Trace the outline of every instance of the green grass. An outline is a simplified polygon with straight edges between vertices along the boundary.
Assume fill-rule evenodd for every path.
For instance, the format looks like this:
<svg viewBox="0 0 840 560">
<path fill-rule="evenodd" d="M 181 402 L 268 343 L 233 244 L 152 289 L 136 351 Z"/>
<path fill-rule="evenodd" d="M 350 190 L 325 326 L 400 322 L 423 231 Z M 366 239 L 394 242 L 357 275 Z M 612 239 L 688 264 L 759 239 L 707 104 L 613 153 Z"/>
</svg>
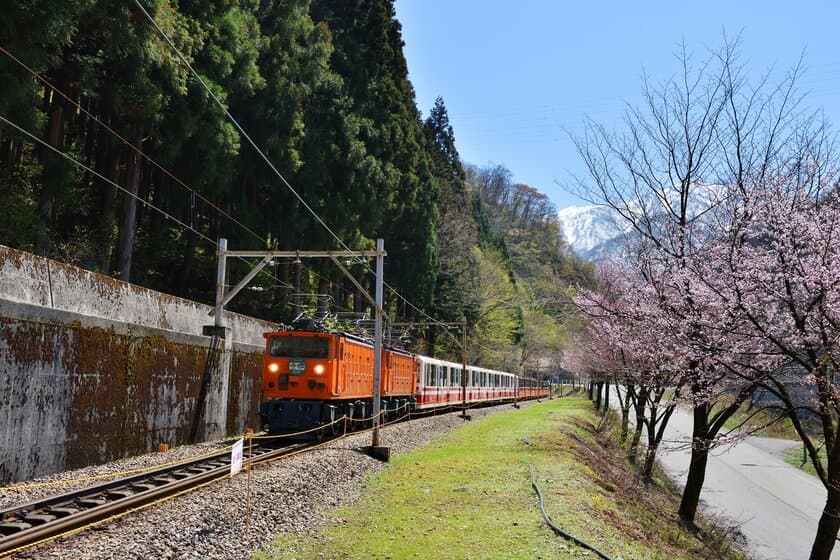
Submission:
<svg viewBox="0 0 840 560">
<path fill-rule="evenodd" d="M 789 418 L 785 416 L 779 417 L 778 411 L 774 409 L 755 409 L 749 410 L 749 404 L 745 403 L 724 423 L 727 429 L 737 429 L 741 431 L 748 431 L 751 435 L 781 439 L 798 440 L 799 437 Z"/>
<path fill-rule="evenodd" d="M 590 428 L 594 420 L 591 403 L 581 397 L 551 400 L 516 411 L 489 416 L 439 438 L 422 450 L 395 457 L 387 471 L 372 478 L 364 497 L 357 503 L 338 512 L 337 521 L 311 536 L 279 535 L 270 549 L 255 556 L 259 559 L 305 559 L 314 558 L 355 559 L 448 558 L 488 559 L 584 558 L 582 549 L 554 535 L 542 519 L 531 483 L 528 463 L 533 463 L 549 514 L 558 526 L 616 557 L 646 559 L 728 557 L 708 550 L 694 535 L 681 531 L 672 515 L 663 515 L 664 507 L 676 511 L 676 504 L 640 499 L 647 491 L 609 460 Z"/>
<path fill-rule="evenodd" d="M 800 469 L 811 475 L 816 476 L 816 471 L 810 458 L 811 457 L 807 457 L 803 464 L 803 452 L 801 444 L 799 447 L 790 450 L 785 453 L 785 460 L 787 463 Z M 818 449 L 818 456 L 823 465 L 827 465 L 827 454 L 824 446 Z"/>
<path fill-rule="evenodd" d="M 816 476 L 816 472 L 809 457 L 803 464 L 801 440 L 792 423 L 788 417 L 779 418 L 776 411 L 759 410 L 751 412 L 747 412 L 748 407 L 746 403 L 724 424 L 729 428 L 739 427 L 741 429 L 750 431 L 752 435 L 782 439 L 800 442 L 800 446 L 785 452 L 785 461 L 789 464 L 798 468 L 809 474 Z M 827 459 L 825 448 L 821 447 L 817 452 L 824 465 Z M 809 432 L 813 438 L 818 440 L 817 428 Z"/>
</svg>

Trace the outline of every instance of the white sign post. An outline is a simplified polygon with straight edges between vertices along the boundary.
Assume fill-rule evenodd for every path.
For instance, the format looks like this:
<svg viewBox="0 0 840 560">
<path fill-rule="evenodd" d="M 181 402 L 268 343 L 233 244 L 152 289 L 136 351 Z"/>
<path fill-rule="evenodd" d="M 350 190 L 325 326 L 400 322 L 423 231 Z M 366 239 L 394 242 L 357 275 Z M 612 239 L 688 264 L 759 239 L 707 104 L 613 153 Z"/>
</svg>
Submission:
<svg viewBox="0 0 840 560">
<path fill-rule="evenodd" d="M 243 459 L 243 439 L 239 439 L 236 443 L 233 444 L 231 454 L 231 461 L 230 472 L 232 478 L 235 474 L 242 469 Z"/>
</svg>

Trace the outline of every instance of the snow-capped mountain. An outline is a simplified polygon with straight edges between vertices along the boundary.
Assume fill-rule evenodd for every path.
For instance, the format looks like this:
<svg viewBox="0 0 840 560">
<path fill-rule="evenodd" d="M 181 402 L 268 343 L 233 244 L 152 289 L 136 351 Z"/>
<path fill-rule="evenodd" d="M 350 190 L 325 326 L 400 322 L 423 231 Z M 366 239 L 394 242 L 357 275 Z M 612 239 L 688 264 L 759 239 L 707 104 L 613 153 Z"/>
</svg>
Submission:
<svg viewBox="0 0 840 560">
<path fill-rule="evenodd" d="M 608 259 L 621 259 L 627 246 L 636 235 L 628 223 L 620 218 L 613 210 L 604 206 L 589 205 L 568 207 L 558 211 L 558 217 L 564 237 L 578 255 L 593 262 Z M 719 210 L 725 208 L 727 192 L 724 186 L 711 184 L 698 184 L 693 186 L 688 206 L 689 220 L 696 219 L 694 232 L 701 234 L 699 238 L 714 232 L 714 222 Z M 650 199 L 637 203 L 634 213 L 643 214 L 656 223 L 658 215 L 665 215 L 662 199 L 651 195 Z M 666 196 L 674 206 L 679 206 L 678 191 L 675 189 Z M 645 210 L 641 210 L 643 203 Z"/>
<path fill-rule="evenodd" d="M 620 253 L 625 229 L 620 227 L 611 210 L 602 206 L 589 205 L 568 207 L 558 211 L 558 217 L 564 237 L 576 253 L 585 259 L 594 261 L 607 257 L 615 257 Z"/>
</svg>

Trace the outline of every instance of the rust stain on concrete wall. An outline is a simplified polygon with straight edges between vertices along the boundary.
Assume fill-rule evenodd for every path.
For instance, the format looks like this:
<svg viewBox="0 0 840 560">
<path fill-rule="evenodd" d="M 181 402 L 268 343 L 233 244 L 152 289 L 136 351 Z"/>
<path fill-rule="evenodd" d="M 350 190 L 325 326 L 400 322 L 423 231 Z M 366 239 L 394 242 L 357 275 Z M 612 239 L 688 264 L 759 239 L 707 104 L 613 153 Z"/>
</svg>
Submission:
<svg viewBox="0 0 840 560">
<path fill-rule="evenodd" d="M 250 353 L 233 351 L 231 366 L 231 379 L 228 403 L 228 414 L 227 433 L 232 434 L 244 433 L 248 427 L 260 430 L 259 406 L 261 398 L 261 379 L 263 356 L 262 352 Z"/>
<path fill-rule="evenodd" d="M 139 336 L 119 334 L 110 329 L 0 319 L 0 400 L 11 412 L 12 425 L 7 427 L 0 452 L 0 479 L 7 481 L 90 465 L 151 451 L 161 442 L 174 446 L 186 442 L 206 358 L 207 347 L 171 342 L 161 335 Z M 232 363 L 232 381 L 229 396 L 228 433 L 242 433 L 246 426 L 256 427 L 260 385 L 261 353 L 234 352 Z"/>
<path fill-rule="evenodd" d="M 209 338 L 199 335 L 208 307 L 131 285 L 68 265 L 53 263 L 52 281 L 47 279 L 47 260 L 0 246 L 0 300 L 0 408 L 5 414 L 0 430 L 0 484 L 151 451 L 160 443 L 176 445 L 186 442 L 206 361 Z M 262 334 L 271 324 L 230 313 L 238 343 L 220 363 L 231 368 L 214 372 L 207 403 L 213 403 L 215 417 L 204 419 L 208 434 L 221 435 L 242 433 L 246 427 L 257 427 L 262 357 Z M 56 307 L 51 306 L 47 292 L 56 296 Z M 166 330 L 176 322 L 178 331 Z M 227 404 L 226 417 L 219 402 Z"/>
</svg>

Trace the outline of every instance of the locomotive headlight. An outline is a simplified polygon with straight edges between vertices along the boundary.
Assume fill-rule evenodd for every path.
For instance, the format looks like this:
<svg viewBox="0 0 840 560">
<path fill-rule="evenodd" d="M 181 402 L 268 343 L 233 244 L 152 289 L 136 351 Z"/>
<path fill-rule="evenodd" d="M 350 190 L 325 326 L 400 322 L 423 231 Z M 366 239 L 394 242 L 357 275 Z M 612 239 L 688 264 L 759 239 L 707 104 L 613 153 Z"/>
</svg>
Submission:
<svg viewBox="0 0 840 560">
<path fill-rule="evenodd" d="M 279 370 L 279 365 L 276 363 L 272 363 L 268 365 L 268 369 L 270 372 L 275 373 Z"/>
<path fill-rule="evenodd" d="M 324 367 L 322 364 L 318 364 L 314 366 L 314 373 L 319 375 L 322 374 L 323 374 L 325 368 Z"/>
</svg>

